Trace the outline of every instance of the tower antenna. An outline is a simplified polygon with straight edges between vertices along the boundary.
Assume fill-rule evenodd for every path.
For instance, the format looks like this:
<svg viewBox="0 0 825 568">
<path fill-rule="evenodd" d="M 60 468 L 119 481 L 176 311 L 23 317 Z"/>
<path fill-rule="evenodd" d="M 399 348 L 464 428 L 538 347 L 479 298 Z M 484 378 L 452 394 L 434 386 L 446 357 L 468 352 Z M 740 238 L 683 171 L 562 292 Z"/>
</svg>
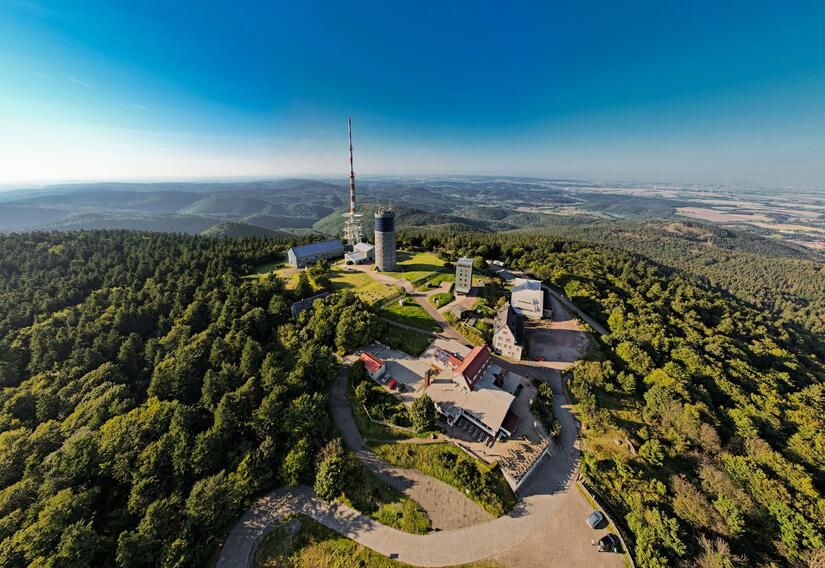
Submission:
<svg viewBox="0 0 825 568">
<path fill-rule="evenodd" d="M 349 159 L 350 166 L 349 181 L 349 197 L 350 205 L 348 213 L 343 214 L 345 218 L 344 229 L 344 237 L 348 244 L 353 245 L 360 243 L 363 239 L 362 219 L 363 215 L 356 212 L 355 184 L 355 178 L 353 162 L 353 152 L 352 137 L 351 118 L 348 118 Z"/>
</svg>

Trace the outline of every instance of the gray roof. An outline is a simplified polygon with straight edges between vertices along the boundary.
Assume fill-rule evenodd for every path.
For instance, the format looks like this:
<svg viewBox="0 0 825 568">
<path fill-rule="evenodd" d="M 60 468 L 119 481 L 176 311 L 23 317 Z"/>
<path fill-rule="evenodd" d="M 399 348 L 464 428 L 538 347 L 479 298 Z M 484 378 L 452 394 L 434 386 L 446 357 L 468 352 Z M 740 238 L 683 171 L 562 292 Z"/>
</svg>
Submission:
<svg viewBox="0 0 825 568">
<path fill-rule="evenodd" d="M 339 239 L 332 239 L 330 240 L 293 247 L 290 249 L 297 258 L 331 252 L 343 251 L 343 246 Z"/>
<path fill-rule="evenodd" d="M 523 342 L 524 330 L 522 321 L 513 309 L 510 302 L 506 302 L 498 311 L 495 320 L 494 327 L 497 330 L 505 326 L 509 328 L 514 337 L 517 344 L 522 344 Z"/>
<path fill-rule="evenodd" d="M 463 257 L 459 257 L 457 261 L 457 265 L 462 266 L 467 266 L 472 267 L 473 265 L 473 259 L 471 258 Z"/>
</svg>

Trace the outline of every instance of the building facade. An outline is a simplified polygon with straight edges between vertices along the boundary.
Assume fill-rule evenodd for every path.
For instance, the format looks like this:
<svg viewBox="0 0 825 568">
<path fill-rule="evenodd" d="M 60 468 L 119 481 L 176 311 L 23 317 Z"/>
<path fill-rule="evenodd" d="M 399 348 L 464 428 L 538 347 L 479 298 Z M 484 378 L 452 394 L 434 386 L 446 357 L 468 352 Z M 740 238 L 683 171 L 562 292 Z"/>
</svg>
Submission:
<svg viewBox="0 0 825 568">
<path fill-rule="evenodd" d="M 375 263 L 376 267 L 379 271 L 394 271 L 397 269 L 396 246 L 395 217 L 395 212 L 388 210 L 383 210 L 375 212 L 374 219 Z"/>
<path fill-rule="evenodd" d="M 344 247 L 340 240 L 335 239 L 319 242 L 290 248 L 287 254 L 288 263 L 295 268 L 303 268 L 321 260 L 326 260 L 340 258 L 344 255 Z"/>
<path fill-rule="evenodd" d="M 496 316 L 494 324 L 494 332 L 492 340 L 493 349 L 496 353 L 514 360 L 521 360 L 523 354 L 524 344 L 524 333 L 523 324 L 509 302 L 506 302 L 499 310 Z"/>
<path fill-rule="evenodd" d="M 472 285 L 473 261 L 471 258 L 459 257 L 456 263 L 455 292 L 459 294 L 467 294 L 471 291 Z"/>
</svg>

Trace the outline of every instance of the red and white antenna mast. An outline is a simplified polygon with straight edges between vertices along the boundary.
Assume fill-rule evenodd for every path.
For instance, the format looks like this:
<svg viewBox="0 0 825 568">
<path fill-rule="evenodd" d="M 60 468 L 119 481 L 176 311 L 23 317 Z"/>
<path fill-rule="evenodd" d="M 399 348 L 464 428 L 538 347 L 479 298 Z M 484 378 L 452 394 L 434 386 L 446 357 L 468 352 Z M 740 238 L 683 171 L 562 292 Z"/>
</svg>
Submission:
<svg viewBox="0 0 825 568">
<path fill-rule="evenodd" d="M 345 221 L 344 226 L 344 237 L 348 244 L 353 245 L 360 243 L 363 239 L 362 219 L 363 215 L 356 212 L 355 184 L 355 178 L 353 162 L 353 152 L 352 137 L 351 118 L 348 118 L 349 158 L 350 169 L 349 178 L 349 193 L 350 203 L 349 212 L 344 214 Z"/>
</svg>

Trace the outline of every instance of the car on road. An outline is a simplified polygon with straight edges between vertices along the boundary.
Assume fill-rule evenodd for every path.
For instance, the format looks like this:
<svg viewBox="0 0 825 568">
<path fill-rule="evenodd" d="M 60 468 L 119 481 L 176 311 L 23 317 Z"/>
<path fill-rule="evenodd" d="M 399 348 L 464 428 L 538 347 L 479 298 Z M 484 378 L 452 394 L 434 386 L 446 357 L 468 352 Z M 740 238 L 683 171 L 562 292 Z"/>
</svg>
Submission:
<svg viewBox="0 0 825 568">
<path fill-rule="evenodd" d="M 534 359 L 537 362 L 544 362 L 545 360 L 546 359 L 542 356 L 539 356 Z"/>
<path fill-rule="evenodd" d="M 586 521 L 589 527 L 595 529 L 601 525 L 604 519 L 604 517 L 602 513 L 598 511 L 594 511 L 587 517 Z"/>
<path fill-rule="evenodd" d="M 620 548 L 620 542 L 619 538 L 615 535 L 611 534 L 607 534 L 600 539 L 597 543 L 599 552 L 611 552 L 615 553 L 619 552 Z"/>
</svg>

